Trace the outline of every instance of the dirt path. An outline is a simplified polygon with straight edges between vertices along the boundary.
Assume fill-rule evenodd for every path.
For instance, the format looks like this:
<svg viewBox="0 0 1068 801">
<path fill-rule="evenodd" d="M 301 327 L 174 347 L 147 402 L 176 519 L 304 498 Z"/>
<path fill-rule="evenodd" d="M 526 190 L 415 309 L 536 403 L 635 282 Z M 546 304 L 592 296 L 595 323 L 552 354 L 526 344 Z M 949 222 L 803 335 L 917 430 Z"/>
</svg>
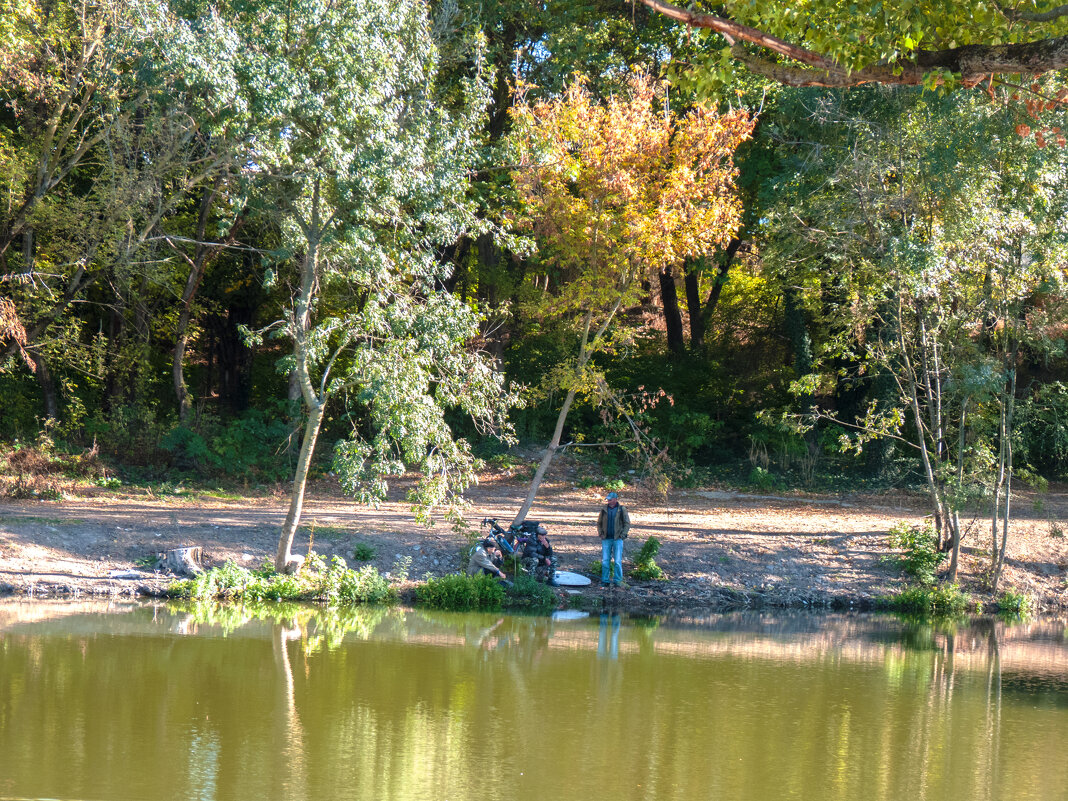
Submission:
<svg viewBox="0 0 1068 801">
<path fill-rule="evenodd" d="M 902 586 L 901 574 L 884 563 L 886 530 L 897 520 L 919 521 L 925 511 L 920 500 L 905 495 L 793 498 L 748 495 L 709 490 L 673 491 L 666 501 L 634 490 L 622 494 L 635 522 L 626 555 L 630 556 L 652 534 L 663 542 L 658 561 L 670 578 L 660 582 L 630 582 L 626 589 L 603 591 L 597 586 L 584 591 L 585 598 L 639 612 L 712 609 L 744 604 L 861 606 Z M 63 501 L 0 502 L 0 591 L 42 595 L 131 595 L 161 592 L 170 579 L 136 567 L 166 548 L 200 544 L 210 565 L 230 560 L 252 567 L 272 557 L 287 503 L 283 493 L 233 500 L 151 496 L 147 494 L 83 490 Z M 343 557 L 354 567 L 353 550 L 361 542 L 376 549 L 375 566 L 388 572 L 402 555 L 412 557 L 411 577 L 457 571 L 464 539 L 442 523 L 429 530 L 417 526 L 399 487 L 391 501 L 374 510 L 356 506 L 325 481 L 311 489 L 295 551 L 303 554 L 313 538 L 315 552 Z M 1068 494 L 1062 488 L 1043 497 L 1041 508 L 1025 495 L 1019 499 L 1002 588 L 1029 593 L 1042 610 L 1068 610 L 1068 538 L 1057 535 L 1059 527 L 1068 530 Z M 562 569 L 584 572 L 601 556 L 593 525 L 602 495 L 560 479 L 544 486 L 530 518 L 547 523 Z M 487 515 L 509 522 L 527 489 L 522 483 L 492 474 L 470 492 L 472 526 Z M 980 593 L 987 562 L 988 524 L 980 522 L 964 541 L 960 580 L 965 590 Z"/>
</svg>

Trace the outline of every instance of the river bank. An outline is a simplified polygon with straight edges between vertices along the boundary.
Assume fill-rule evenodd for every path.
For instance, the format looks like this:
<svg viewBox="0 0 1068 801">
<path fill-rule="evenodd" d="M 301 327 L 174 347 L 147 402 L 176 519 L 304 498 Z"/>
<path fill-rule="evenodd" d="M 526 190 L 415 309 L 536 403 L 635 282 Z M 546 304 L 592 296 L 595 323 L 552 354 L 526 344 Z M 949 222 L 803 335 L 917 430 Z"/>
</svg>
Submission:
<svg viewBox="0 0 1068 801">
<path fill-rule="evenodd" d="M 603 590 L 597 582 L 575 594 L 560 589 L 561 603 L 580 608 L 608 607 L 638 614 L 690 613 L 748 607 L 866 608 L 904 586 L 904 576 L 887 561 L 886 530 L 898 521 L 921 522 L 925 511 L 921 498 L 904 493 L 837 496 L 772 496 L 712 489 L 671 491 L 666 499 L 633 487 L 620 493 L 635 523 L 624 554 L 627 562 L 650 535 L 663 543 L 657 560 L 667 575 L 666 581 L 627 581 L 625 588 Z M 283 488 L 239 496 L 232 494 L 70 486 L 57 501 L 0 501 L 0 593 L 40 597 L 164 596 L 173 577 L 146 569 L 158 552 L 181 546 L 201 546 L 207 567 L 231 561 L 250 568 L 272 558 L 287 501 Z M 340 557 L 352 568 L 366 563 L 395 576 L 398 564 L 409 557 L 411 580 L 460 570 L 465 537 L 441 522 L 428 530 L 415 523 L 401 484 L 377 510 L 356 506 L 330 481 L 311 486 L 294 552 Z M 1000 589 L 1030 596 L 1037 612 L 1068 611 L 1068 522 L 1068 493 L 1058 486 L 1038 499 L 1023 494 L 1013 503 L 1019 511 L 1011 529 L 1008 558 Z M 562 569 L 586 574 L 601 555 L 594 525 L 603 490 L 582 488 L 569 481 L 566 466 L 544 486 L 529 517 L 547 524 Z M 487 473 L 468 494 L 471 505 L 467 519 L 474 532 L 484 516 L 508 521 L 525 493 L 526 484 L 505 472 Z M 988 604 L 989 522 L 977 518 L 969 527 L 963 543 L 959 578 L 961 589 Z M 397 583 L 402 598 L 410 598 L 414 580 Z"/>
</svg>

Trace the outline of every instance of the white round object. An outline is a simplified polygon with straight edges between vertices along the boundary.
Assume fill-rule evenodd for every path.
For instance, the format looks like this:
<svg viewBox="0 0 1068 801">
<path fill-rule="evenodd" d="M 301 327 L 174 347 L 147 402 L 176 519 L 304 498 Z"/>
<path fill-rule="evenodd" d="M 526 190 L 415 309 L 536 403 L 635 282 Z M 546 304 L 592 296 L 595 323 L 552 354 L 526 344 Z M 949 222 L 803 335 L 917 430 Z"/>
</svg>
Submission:
<svg viewBox="0 0 1068 801">
<path fill-rule="evenodd" d="M 591 584 L 591 579 L 581 574 L 567 571 L 557 571 L 554 577 L 555 583 L 560 586 L 569 586 L 574 587 L 583 586 L 587 586 Z"/>
</svg>

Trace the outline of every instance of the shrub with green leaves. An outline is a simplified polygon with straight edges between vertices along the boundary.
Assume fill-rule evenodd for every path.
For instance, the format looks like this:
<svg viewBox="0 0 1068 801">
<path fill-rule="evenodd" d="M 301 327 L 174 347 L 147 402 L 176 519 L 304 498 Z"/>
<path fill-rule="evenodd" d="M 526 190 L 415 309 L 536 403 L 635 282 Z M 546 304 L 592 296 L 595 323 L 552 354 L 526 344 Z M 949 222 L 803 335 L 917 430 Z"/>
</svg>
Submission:
<svg viewBox="0 0 1068 801">
<path fill-rule="evenodd" d="M 1031 614 L 1034 607 L 1034 603 L 1032 597 L 1025 593 L 1019 593 L 1012 591 L 1006 591 L 996 600 L 995 605 L 999 612 L 1026 616 Z"/>
<path fill-rule="evenodd" d="M 763 491 L 769 491 L 777 489 L 780 483 L 779 479 L 766 468 L 760 466 L 756 466 L 751 469 L 748 478 L 748 484 L 757 489 Z"/>
<path fill-rule="evenodd" d="M 387 580 L 372 566 L 365 566 L 358 570 L 349 570 L 338 556 L 328 562 L 316 554 L 312 554 L 302 571 L 295 575 L 278 573 L 269 565 L 252 571 L 230 562 L 210 570 L 192 579 L 173 582 L 168 590 L 172 596 L 199 600 L 226 599 L 249 601 L 313 600 L 346 604 L 391 602 L 394 594 Z"/>
<path fill-rule="evenodd" d="M 649 537 L 644 543 L 634 559 L 635 565 L 628 575 L 639 580 L 663 580 L 667 577 L 661 567 L 656 563 L 655 558 L 661 547 L 660 541 L 655 537 Z"/>
<path fill-rule="evenodd" d="M 284 415 L 278 410 L 257 410 L 253 409 L 225 423 L 208 418 L 197 431 L 180 425 L 172 429 L 161 439 L 160 448 L 169 452 L 177 465 L 229 476 L 281 480 L 289 475 L 290 465 L 279 454 L 290 432 L 289 425 Z"/>
<path fill-rule="evenodd" d="M 512 609 L 526 609 L 532 611 L 548 611 L 558 606 L 558 598 L 551 588 L 545 584 L 537 581 L 530 575 L 516 574 L 513 585 L 505 589 L 506 605 Z"/>
<path fill-rule="evenodd" d="M 416 588 L 416 599 L 418 603 L 429 608 L 454 611 L 497 611 L 502 607 L 505 597 L 504 587 L 493 577 L 486 575 L 469 576 L 464 574 L 452 574 L 430 579 Z"/>
<path fill-rule="evenodd" d="M 969 600 L 956 583 L 938 586 L 927 586 L 911 587 L 895 595 L 880 599 L 880 605 L 905 614 L 946 616 L 962 614 L 967 608 Z"/>
<path fill-rule="evenodd" d="M 901 521 L 889 529 L 888 536 L 888 543 L 891 548 L 900 549 L 902 553 L 885 557 L 886 561 L 897 566 L 924 586 L 932 585 L 935 581 L 937 568 L 946 559 L 946 554 L 938 550 L 938 541 L 933 527 L 929 523 L 922 526 L 913 525 L 905 521 Z"/>
<path fill-rule="evenodd" d="M 367 543 L 357 543 L 354 548 L 353 555 L 354 560 L 364 562 L 373 560 L 376 556 L 377 550 L 375 547 Z"/>
</svg>

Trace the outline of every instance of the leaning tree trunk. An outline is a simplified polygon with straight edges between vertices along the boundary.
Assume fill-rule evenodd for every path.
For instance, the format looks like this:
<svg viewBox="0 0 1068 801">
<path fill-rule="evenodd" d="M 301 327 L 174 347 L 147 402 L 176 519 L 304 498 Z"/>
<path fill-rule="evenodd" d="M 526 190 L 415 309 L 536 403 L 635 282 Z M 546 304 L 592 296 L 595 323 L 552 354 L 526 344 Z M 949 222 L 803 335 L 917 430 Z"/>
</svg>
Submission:
<svg viewBox="0 0 1068 801">
<path fill-rule="evenodd" d="M 553 437 L 546 449 L 532 480 L 526 499 L 513 521 L 513 526 L 522 523 L 534 502 L 538 490 L 556 452 L 559 448 L 565 421 L 575 396 L 575 389 L 569 390 L 559 413 Z"/>
<path fill-rule="evenodd" d="M 553 437 L 545 452 L 532 480 L 528 495 L 514 520 L 512 525 L 517 525 L 523 522 L 535 499 L 538 490 L 556 452 L 559 447 L 566 418 L 576 394 L 575 389 L 570 388 L 559 414 Z M 591 355 L 591 345 L 599 342 L 622 304 L 630 279 L 628 279 L 608 314 L 591 338 L 590 333 L 593 317 L 593 311 L 587 311 L 583 326 L 583 330 L 575 373 L 577 378 L 581 374 Z"/>
<path fill-rule="evenodd" d="M 275 561 L 275 568 L 278 572 L 295 573 L 300 567 L 304 559 L 292 555 L 291 549 L 301 516 L 308 474 L 315 446 L 323 418 L 324 405 L 318 402 L 309 411 L 291 490 L 290 504 L 280 535 Z"/>
<path fill-rule="evenodd" d="M 938 483 L 931 460 L 927 439 L 927 431 L 921 410 L 919 395 L 920 380 L 909 356 L 903 330 L 903 314 L 899 297 L 897 311 L 897 334 L 904 371 L 904 380 L 907 384 L 909 395 L 909 402 L 913 415 L 913 420 L 916 430 L 916 441 L 920 454 L 933 512 L 935 516 L 937 530 L 941 531 L 944 510 Z"/>
</svg>

